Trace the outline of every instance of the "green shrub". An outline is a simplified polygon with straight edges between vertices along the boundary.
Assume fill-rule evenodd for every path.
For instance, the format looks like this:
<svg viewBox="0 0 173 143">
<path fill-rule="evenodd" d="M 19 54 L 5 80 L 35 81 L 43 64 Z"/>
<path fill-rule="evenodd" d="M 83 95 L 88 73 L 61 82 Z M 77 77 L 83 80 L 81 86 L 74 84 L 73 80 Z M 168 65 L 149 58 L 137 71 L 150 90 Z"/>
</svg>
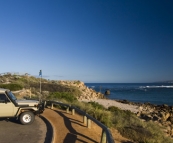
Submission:
<svg viewBox="0 0 173 143">
<path fill-rule="evenodd" d="M 25 77 L 22 77 L 17 80 L 24 83 L 26 83 L 28 82 L 28 79 Z"/>
<path fill-rule="evenodd" d="M 59 99 L 64 99 L 69 102 L 73 102 L 78 99 L 69 93 L 67 92 L 54 92 L 50 94 L 47 98 L 48 99 L 54 100 Z"/>
<path fill-rule="evenodd" d="M 112 116 L 111 112 L 105 110 L 97 109 L 96 109 L 93 115 L 92 116 L 99 121 L 108 127 L 111 127 L 112 125 Z"/>
<path fill-rule="evenodd" d="M 114 112 L 120 111 L 121 110 L 117 107 L 113 106 L 109 106 L 108 109 L 109 111 Z"/>
<path fill-rule="evenodd" d="M 23 89 L 23 86 L 19 84 L 15 84 L 9 83 L 11 84 L 0 84 L 0 88 L 3 88 L 11 90 L 11 91 L 15 91 Z"/>
<path fill-rule="evenodd" d="M 80 109 L 81 110 L 85 111 L 85 112 L 99 121 L 105 125 L 109 127 L 113 126 L 112 125 L 112 113 L 108 111 L 101 105 L 95 102 L 90 102 L 88 103 L 75 101 L 75 102 L 72 103 L 72 105 Z"/>
<path fill-rule="evenodd" d="M 91 104 L 93 108 L 98 109 L 105 109 L 105 107 L 97 102 L 88 102 L 88 104 Z"/>
<path fill-rule="evenodd" d="M 158 128 L 158 125 L 152 122 L 143 122 L 143 125 L 139 126 L 132 125 L 130 126 L 125 126 L 122 128 L 118 128 L 119 132 L 124 136 L 128 138 L 133 139 L 133 141 L 141 143 L 172 143 L 173 141 L 173 140 L 165 136 L 163 132 L 159 126 Z"/>
</svg>

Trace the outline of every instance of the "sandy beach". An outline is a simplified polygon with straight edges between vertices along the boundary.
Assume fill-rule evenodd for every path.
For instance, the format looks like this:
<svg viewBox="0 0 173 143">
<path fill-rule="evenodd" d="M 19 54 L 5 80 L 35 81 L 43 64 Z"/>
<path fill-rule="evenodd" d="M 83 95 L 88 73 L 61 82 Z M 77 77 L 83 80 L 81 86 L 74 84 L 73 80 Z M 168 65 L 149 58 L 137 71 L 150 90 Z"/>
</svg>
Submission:
<svg viewBox="0 0 173 143">
<path fill-rule="evenodd" d="M 114 100 L 108 99 L 95 99 L 97 100 L 93 100 L 91 101 L 96 102 L 102 105 L 106 108 L 108 108 L 110 106 L 114 106 L 119 108 L 123 110 L 128 110 L 134 113 L 137 113 L 139 111 L 139 107 L 138 106 L 126 104 L 118 102 Z M 90 100 L 84 99 L 79 101 L 90 102 Z"/>
</svg>

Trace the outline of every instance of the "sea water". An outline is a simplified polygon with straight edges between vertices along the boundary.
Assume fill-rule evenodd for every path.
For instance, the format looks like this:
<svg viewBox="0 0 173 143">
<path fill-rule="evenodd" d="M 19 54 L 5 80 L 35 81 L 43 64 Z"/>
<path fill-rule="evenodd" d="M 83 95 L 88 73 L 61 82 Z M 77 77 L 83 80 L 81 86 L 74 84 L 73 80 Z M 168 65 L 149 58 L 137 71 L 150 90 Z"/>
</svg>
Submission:
<svg viewBox="0 0 173 143">
<path fill-rule="evenodd" d="M 95 91 L 100 92 L 104 94 L 106 90 L 110 90 L 110 95 L 104 95 L 108 98 L 111 99 L 122 100 L 126 100 L 139 103 L 149 103 L 159 105 L 166 104 L 172 106 L 173 106 L 173 83 L 85 83 L 86 86 L 90 88 L 93 88 Z"/>
</svg>

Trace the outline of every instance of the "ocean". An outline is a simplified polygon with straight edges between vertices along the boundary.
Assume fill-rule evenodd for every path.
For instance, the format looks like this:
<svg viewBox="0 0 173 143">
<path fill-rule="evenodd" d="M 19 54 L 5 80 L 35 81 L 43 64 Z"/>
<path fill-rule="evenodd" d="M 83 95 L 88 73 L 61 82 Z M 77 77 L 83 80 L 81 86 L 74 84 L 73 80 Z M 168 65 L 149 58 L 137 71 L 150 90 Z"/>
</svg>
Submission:
<svg viewBox="0 0 173 143">
<path fill-rule="evenodd" d="M 105 95 L 108 99 L 125 100 L 126 100 L 138 103 L 149 103 L 159 105 L 166 104 L 170 106 L 173 106 L 173 83 L 85 83 L 86 86 L 93 89 L 98 92 L 100 92 L 104 94 L 106 90 L 110 90 L 110 95 Z"/>
</svg>

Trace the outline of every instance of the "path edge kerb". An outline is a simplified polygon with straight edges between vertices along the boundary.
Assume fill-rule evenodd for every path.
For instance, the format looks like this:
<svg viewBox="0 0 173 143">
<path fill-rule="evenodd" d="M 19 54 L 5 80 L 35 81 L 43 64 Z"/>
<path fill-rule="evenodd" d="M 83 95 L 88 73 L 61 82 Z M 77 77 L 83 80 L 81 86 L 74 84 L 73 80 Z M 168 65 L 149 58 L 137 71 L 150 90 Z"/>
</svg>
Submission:
<svg viewBox="0 0 173 143">
<path fill-rule="evenodd" d="M 51 128 L 52 135 L 51 140 L 51 142 L 49 143 L 55 143 L 55 130 L 52 123 L 50 122 L 52 121 L 50 121 L 45 117 L 41 115 L 39 117 L 44 121 L 47 127 L 48 128 L 48 127 Z M 50 142 L 48 140 L 47 142 L 45 138 L 45 142 L 44 143 Z M 46 131 L 48 132 L 49 130 Z M 47 138 L 47 137 L 46 136 L 46 138 Z"/>
</svg>

